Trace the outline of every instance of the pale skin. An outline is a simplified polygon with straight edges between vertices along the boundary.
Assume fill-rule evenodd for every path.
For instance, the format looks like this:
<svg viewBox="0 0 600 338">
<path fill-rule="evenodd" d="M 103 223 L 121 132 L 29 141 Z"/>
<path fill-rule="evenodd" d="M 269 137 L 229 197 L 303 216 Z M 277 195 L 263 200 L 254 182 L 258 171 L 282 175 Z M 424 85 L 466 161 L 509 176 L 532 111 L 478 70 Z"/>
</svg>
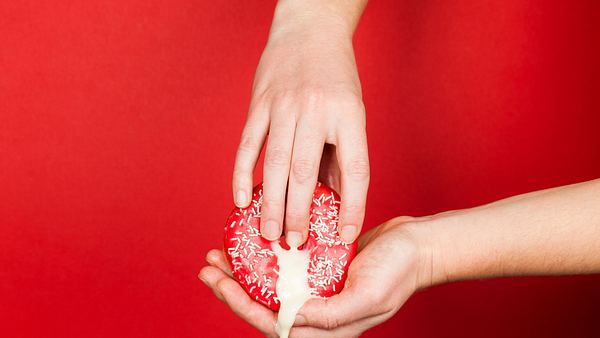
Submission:
<svg viewBox="0 0 600 338">
<path fill-rule="evenodd" d="M 583 274 L 600 273 L 600 179 L 591 181 L 519 195 L 475 208 L 447 212 L 427 217 L 397 217 L 371 230 L 360 237 L 358 254 L 350 265 L 346 284 L 341 293 L 328 299 L 311 299 L 300 310 L 290 337 L 357 337 L 365 331 L 391 318 L 414 292 L 434 285 L 461 280 L 509 276 Z M 253 301 L 231 276 L 231 272 L 222 250 L 211 250 L 207 256 L 208 266 L 202 269 L 199 276 L 236 314 L 269 337 L 277 337 L 275 331 L 276 313 Z"/>
<path fill-rule="evenodd" d="M 366 0 L 283 0 L 278 3 L 268 42 L 257 69 L 249 112 L 236 157 L 233 179 L 234 204 L 242 208 L 249 204 L 252 187 L 252 174 L 261 150 L 267 141 L 264 168 L 264 192 L 261 225 L 261 232 L 266 239 L 276 240 L 284 233 L 289 244 L 297 247 L 307 239 L 309 208 L 317 179 L 341 193 L 340 233 L 344 241 L 351 242 L 358 238 L 363 222 L 369 176 L 369 165 L 365 127 L 365 113 L 352 45 L 352 35 L 366 4 Z M 341 293 L 326 300 L 314 299 L 307 302 L 299 312 L 290 337 L 354 337 L 392 317 L 415 291 L 438 284 L 460 280 L 527 275 L 587 274 L 600 272 L 600 180 L 520 195 L 476 208 L 448 212 L 427 217 L 397 217 L 360 236 L 358 254 L 350 266 L 347 282 Z M 275 337 L 276 313 L 252 300 L 231 276 L 231 270 L 221 250 L 211 250 L 206 257 L 209 264 L 198 275 L 236 314 L 269 337 Z"/>
<path fill-rule="evenodd" d="M 252 174 L 263 145 L 267 140 L 263 178 L 263 203 L 261 221 L 261 233 L 266 239 L 275 240 L 284 232 L 290 245 L 297 246 L 305 242 L 308 234 L 309 208 L 317 179 L 341 193 L 340 232 L 343 240 L 350 243 L 358 237 L 363 223 L 369 178 L 369 163 L 365 127 L 365 111 L 362 100 L 362 93 L 353 53 L 352 36 L 366 2 L 362 0 L 283 0 L 278 3 L 268 41 L 257 68 L 249 111 L 237 153 L 233 177 L 233 195 L 237 207 L 246 207 L 250 202 L 253 183 Z"/>
</svg>

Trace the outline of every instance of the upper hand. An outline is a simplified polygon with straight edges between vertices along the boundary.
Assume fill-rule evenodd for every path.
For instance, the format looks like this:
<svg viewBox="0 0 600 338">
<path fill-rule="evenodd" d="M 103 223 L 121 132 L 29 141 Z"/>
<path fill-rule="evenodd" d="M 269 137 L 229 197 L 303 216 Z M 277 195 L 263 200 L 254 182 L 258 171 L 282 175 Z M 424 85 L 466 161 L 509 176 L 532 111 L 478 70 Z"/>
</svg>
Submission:
<svg viewBox="0 0 600 338">
<path fill-rule="evenodd" d="M 264 237 L 271 240 L 280 238 L 285 223 L 285 232 L 295 231 L 300 233 L 301 244 L 306 240 L 308 232 L 309 212 L 313 192 L 318 178 L 340 191 L 342 203 L 340 211 L 341 236 L 347 242 L 353 242 L 359 234 L 363 220 L 369 177 L 369 166 L 365 127 L 365 112 L 361 97 L 361 89 L 355 63 L 352 45 L 352 32 L 334 19 L 319 20 L 302 17 L 278 18 L 286 13 L 276 13 L 269 40 L 257 68 L 249 112 L 236 157 L 233 179 L 234 200 L 238 207 L 245 207 L 250 203 L 252 188 L 252 173 L 264 143 L 268 137 L 264 167 L 261 231 Z M 323 154 L 325 144 L 330 154 Z"/>
</svg>

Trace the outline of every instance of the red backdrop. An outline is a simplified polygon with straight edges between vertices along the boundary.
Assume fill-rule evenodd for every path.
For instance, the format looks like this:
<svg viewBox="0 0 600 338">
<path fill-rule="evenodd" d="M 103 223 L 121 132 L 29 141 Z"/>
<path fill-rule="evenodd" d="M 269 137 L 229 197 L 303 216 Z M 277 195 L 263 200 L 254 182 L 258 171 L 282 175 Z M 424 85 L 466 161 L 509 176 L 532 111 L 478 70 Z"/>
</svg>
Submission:
<svg viewBox="0 0 600 338">
<path fill-rule="evenodd" d="M 272 1 L 117 0 L 113 1 L 1 1 L 0 6 L 0 330 L 3 337 L 256 337 L 260 336 L 236 317 L 196 278 L 207 250 L 221 245 L 223 223 L 231 207 L 230 179 L 235 151 L 248 103 L 253 72 L 266 39 L 274 5 Z M 366 228 L 399 214 L 420 215 L 476 205 L 514 194 L 600 177 L 598 30 L 597 1 L 378 1 L 369 4 L 356 37 L 356 52 L 364 88 L 372 168 Z M 367 333 L 366 337 L 599 337 L 600 277 L 589 277 L 531 278 L 465 282 L 433 288 L 415 295 L 393 319 Z"/>
</svg>

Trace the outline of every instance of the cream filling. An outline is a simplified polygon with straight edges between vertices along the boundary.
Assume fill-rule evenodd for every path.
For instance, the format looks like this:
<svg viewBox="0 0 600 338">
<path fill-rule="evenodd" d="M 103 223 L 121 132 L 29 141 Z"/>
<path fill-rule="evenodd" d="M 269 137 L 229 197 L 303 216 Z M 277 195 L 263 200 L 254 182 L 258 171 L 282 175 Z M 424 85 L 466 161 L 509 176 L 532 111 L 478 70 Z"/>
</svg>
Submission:
<svg viewBox="0 0 600 338">
<path fill-rule="evenodd" d="M 312 297 L 308 282 L 309 252 L 305 250 L 299 250 L 295 247 L 288 250 L 283 249 L 277 242 L 272 242 L 272 248 L 278 258 L 279 274 L 276 286 L 277 296 L 280 302 L 280 308 L 276 327 L 276 331 L 281 338 L 288 338 L 290 329 L 293 325 L 297 313 L 304 303 Z"/>
</svg>

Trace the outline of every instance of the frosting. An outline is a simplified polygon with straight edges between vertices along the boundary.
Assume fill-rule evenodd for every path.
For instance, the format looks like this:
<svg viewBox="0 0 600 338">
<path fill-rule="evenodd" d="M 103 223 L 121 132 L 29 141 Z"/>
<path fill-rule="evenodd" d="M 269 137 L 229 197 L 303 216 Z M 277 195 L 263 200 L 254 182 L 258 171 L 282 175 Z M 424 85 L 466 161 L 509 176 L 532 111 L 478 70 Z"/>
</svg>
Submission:
<svg viewBox="0 0 600 338">
<path fill-rule="evenodd" d="M 310 288 L 308 284 L 308 272 L 310 257 L 308 250 L 299 250 L 293 247 L 288 250 L 283 249 L 277 242 L 272 242 L 272 248 L 278 260 L 279 270 L 279 274 L 276 285 L 276 291 L 280 302 L 280 306 L 276 328 L 277 332 L 281 338 L 288 338 L 290 329 L 293 325 L 296 315 L 299 310 L 306 301 L 312 297 Z"/>
</svg>

